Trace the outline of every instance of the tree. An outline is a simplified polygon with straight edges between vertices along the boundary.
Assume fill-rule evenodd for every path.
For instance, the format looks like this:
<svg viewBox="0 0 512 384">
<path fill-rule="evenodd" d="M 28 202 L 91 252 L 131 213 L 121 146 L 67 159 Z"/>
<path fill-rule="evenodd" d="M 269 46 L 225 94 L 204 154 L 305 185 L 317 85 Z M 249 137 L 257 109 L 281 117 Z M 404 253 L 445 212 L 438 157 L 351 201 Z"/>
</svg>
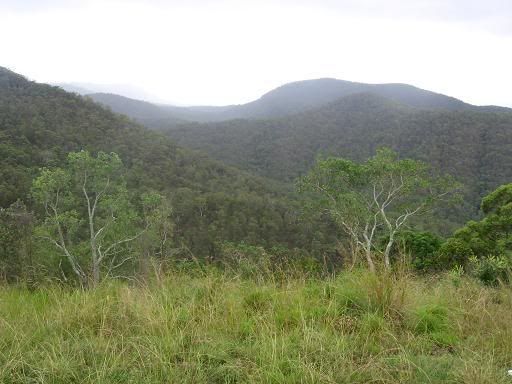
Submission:
<svg viewBox="0 0 512 384">
<path fill-rule="evenodd" d="M 129 201 L 126 187 L 122 175 L 122 161 L 116 153 L 99 152 L 95 158 L 86 151 L 68 153 L 66 168 L 42 169 L 40 176 L 33 181 L 32 194 L 35 200 L 44 206 L 45 221 L 38 229 L 38 234 L 51 242 L 66 258 L 81 284 L 97 285 L 100 280 L 102 265 L 109 259 L 109 273 L 131 259 L 126 254 L 120 262 L 116 257 L 125 250 L 126 245 L 140 236 L 143 231 L 136 224 L 138 218 L 135 211 Z M 89 261 L 87 270 L 84 266 L 84 259 Z"/>
<path fill-rule="evenodd" d="M 173 209 L 170 200 L 161 194 L 154 192 L 148 192 L 142 194 L 141 198 L 144 218 L 147 230 L 139 239 L 140 255 L 140 273 L 142 280 L 146 280 L 148 275 L 151 258 L 153 256 L 157 258 L 159 262 L 155 267 L 157 278 L 159 278 L 162 265 L 175 249 L 173 247 L 174 222 L 172 218 Z"/>
<path fill-rule="evenodd" d="M 460 265 L 466 264 L 471 256 L 481 259 L 493 256 L 499 257 L 504 256 L 509 256 L 512 252 L 512 183 L 501 186 L 483 198 L 481 206 L 481 210 L 485 216 L 481 221 L 469 221 L 466 225 L 455 232 L 452 238 L 448 239 L 441 249 L 441 255 L 448 261 L 456 262 Z M 462 243 L 467 250 L 462 253 L 460 249 Z M 455 247 L 454 244 L 458 244 L 459 248 Z"/>
<path fill-rule="evenodd" d="M 439 268 L 447 269 L 456 267 L 463 268 L 473 276 L 479 279 L 486 284 L 493 285 L 503 282 L 510 282 L 512 267 L 512 183 L 499 187 L 482 199 L 481 210 L 485 217 L 479 221 L 470 221 L 463 227 L 457 230 L 441 247 L 437 255 L 437 264 Z"/>
<path fill-rule="evenodd" d="M 348 235 L 354 263 L 362 249 L 369 268 L 374 273 L 375 267 L 374 253 L 382 254 L 385 269 L 389 269 L 391 265 L 390 254 L 397 235 L 413 217 L 429 210 L 434 203 L 452 194 L 456 186 L 452 179 L 446 176 L 436 175 L 432 168 L 423 162 L 409 159 L 399 159 L 397 154 L 389 149 L 379 149 L 375 156 L 361 164 L 346 159 L 333 157 L 318 161 L 308 175 L 301 180 L 302 190 L 309 190 L 318 193 L 320 203 Z M 380 234 L 387 239 L 383 250 L 378 249 L 376 239 Z"/>
<path fill-rule="evenodd" d="M 436 256 L 443 242 L 440 237 L 433 233 L 425 231 L 415 231 L 407 230 L 401 232 L 397 238 L 399 247 L 394 248 L 402 248 L 410 255 L 412 267 L 417 271 L 425 272 L 436 267 L 437 258 Z"/>
</svg>

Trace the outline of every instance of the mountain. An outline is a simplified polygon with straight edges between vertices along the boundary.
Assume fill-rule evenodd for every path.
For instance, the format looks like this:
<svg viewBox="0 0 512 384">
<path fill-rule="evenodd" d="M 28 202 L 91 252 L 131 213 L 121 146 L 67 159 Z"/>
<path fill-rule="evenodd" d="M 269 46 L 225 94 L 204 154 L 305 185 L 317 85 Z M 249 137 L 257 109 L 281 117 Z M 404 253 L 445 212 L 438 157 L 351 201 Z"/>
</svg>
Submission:
<svg viewBox="0 0 512 384">
<path fill-rule="evenodd" d="M 18 74 L 11 71 L 6 68 L 0 67 L 0 87 L 14 89 L 26 86 L 27 81 L 26 78 Z"/>
<path fill-rule="evenodd" d="M 236 118 L 251 117 L 259 118 L 288 115 L 323 105 L 345 96 L 361 93 L 370 93 L 382 96 L 409 106 L 423 108 L 438 108 L 456 110 L 470 108 L 468 104 L 454 98 L 428 91 L 404 84 L 366 84 L 328 78 L 302 81 L 286 84 L 263 95 L 260 99 L 238 107 L 238 111 L 244 111 Z"/>
<path fill-rule="evenodd" d="M 193 121 L 199 121 L 203 122 L 214 121 L 220 121 L 232 118 L 231 110 L 233 106 L 219 107 L 200 106 L 190 107 L 182 107 L 152 103 L 123 96 L 111 93 L 92 93 L 87 95 L 88 98 L 109 108 L 114 112 L 128 116 L 151 128 L 166 127 L 180 122 Z"/>
<path fill-rule="evenodd" d="M 362 93 L 370 93 L 416 108 L 421 108 L 451 110 L 464 110 L 485 108 L 471 105 L 455 98 L 417 88 L 413 86 L 404 84 L 368 84 L 352 82 L 328 78 L 309 80 L 290 83 L 277 88 L 265 94 L 257 100 L 246 104 L 217 107 L 198 106 L 194 107 L 179 107 L 163 105 L 153 105 L 137 100 L 132 100 L 116 95 L 94 94 L 88 95 L 94 100 L 109 107 L 115 112 L 125 114 L 153 128 L 159 129 L 175 124 L 181 120 L 198 122 L 219 121 L 234 119 L 262 119 L 280 117 L 298 113 L 324 105 L 346 96 Z"/>
<path fill-rule="evenodd" d="M 86 98 L 66 92 L 60 88 L 28 81 L 24 77 L 0 67 L 0 207 L 5 207 L 20 198 L 30 205 L 31 201 L 29 194 L 32 180 L 39 172 L 40 167 L 61 166 L 65 160 L 67 153 L 80 150 L 118 152 L 127 169 L 126 177 L 130 192 L 135 196 L 149 189 L 155 189 L 171 197 L 177 228 L 175 243 L 183 244 L 197 255 L 215 257 L 219 244 L 225 241 L 245 242 L 266 246 L 308 247 L 307 243 L 312 241 L 314 233 L 303 226 L 297 216 L 297 203 L 289 194 L 289 187 L 273 181 L 253 176 L 210 159 L 205 156 L 179 147 L 169 138 L 159 133 L 150 131 L 127 118 L 111 112 Z"/>
<path fill-rule="evenodd" d="M 180 107 L 161 106 L 144 101 L 132 99 L 130 98 L 114 94 L 106 93 L 94 93 L 86 95 L 88 98 L 109 108 L 116 113 L 127 115 L 136 120 L 143 123 L 152 122 L 163 120 L 172 125 L 180 122 L 184 122 L 187 120 L 175 117 L 175 115 L 179 115 L 179 112 L 175 113 L 174 109 L 180 110 Z"/>
<path fill-rule="evenodd" d="M 185 124 L 166 130 L 167 134 L 183 146 L 201 150 L 215 158 L 266 177 L 290 181 L 308 171 L 318 155 L 334 155 L 362 161 L 374 154 L 376 149 L 383 146 L 391 147 L 403 156 L 425 160 L 436 167 L 457 177 L 465 184 L 466 201 L 468 205 L 465 210 L 471 218 L 476 215 L 481 197 L 499 185 L 512 181 L 512 114 L 508 110 L 466 109 L 421 109 L 401 104 L 386 97 L 370 93 L 349 95 L 319 108 L 280 118 L 261 120 L 235 120 L 202 124 Z"/>
</svg>

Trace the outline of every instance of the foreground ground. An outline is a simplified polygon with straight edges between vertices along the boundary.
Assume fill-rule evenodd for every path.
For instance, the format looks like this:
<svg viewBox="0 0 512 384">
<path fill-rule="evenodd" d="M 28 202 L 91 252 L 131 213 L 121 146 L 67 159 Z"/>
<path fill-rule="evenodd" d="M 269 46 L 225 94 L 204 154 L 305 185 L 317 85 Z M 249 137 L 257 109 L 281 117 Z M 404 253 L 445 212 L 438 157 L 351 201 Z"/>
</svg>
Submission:
<svg viewBox="0 0 512 384">
<path fill-rule="evenodd" d="M 217 272 L 195 275 L 175 273 L 148 288 L 133 287 L 118 283 L 108 283 L 97 289 L 85 292 L 53 287 L 30 292 L 22 288 L 0 287 L 0 383 L 9 383 L 480 383 L 512 383 L 506 371 L 512 367 L 512 292 L 508 287 L 489 288 L 454 275 L 437 278 L 385 277 L 376 278 L 363 272 L 344 273 L 335 278 L 321 280 L 293 278 L 278 282 L 249 280 L 228 277 Z"/>
</svg>

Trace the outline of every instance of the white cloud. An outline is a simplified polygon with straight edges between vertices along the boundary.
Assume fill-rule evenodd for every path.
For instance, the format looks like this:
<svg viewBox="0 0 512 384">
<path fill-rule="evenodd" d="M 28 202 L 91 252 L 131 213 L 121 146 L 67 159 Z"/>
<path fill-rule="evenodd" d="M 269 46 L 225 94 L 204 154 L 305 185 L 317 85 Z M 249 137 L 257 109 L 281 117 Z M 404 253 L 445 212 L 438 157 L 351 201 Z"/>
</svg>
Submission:
<svg viewBox="0 0 512 384">
<path fill-rule="evenodd" d="M 0 32 L 4 37 L 0 54 L 0 63 L 39 81 L 58 82 L 123 83 L 139 86 L 160 98 L 187 104 L 225 104 L 245 102 L 258 97 L 265 91 L 289 81 L 320 77 L 332 77 L 365 82 L 404 82 L 451 95 L 476 104 L 512 105 L 512 99 L 508 91 L 512 86 L 509 70 L 512 66 L 512 35 L 485 28 L 488 21 L 507 16 L 507 3 L 492 0 L 496 7 L 483 12 L 479 2 L 465 1 L 452 2 L 450 7 L 447 2 L 414 0 L 407 9 L 395 1 L 336 1 L 332 0 L 306 1 L 172 1 L 155 0 L 147 1 L 92 1 L 68 3 L 46 0 L 35 8 L 10 8 L 0 12 Z M 465 5 L 466 18 L 457 14 L 457 5 Z M 433 14 L 437 8 L 439 16 Z"/>
</svg>

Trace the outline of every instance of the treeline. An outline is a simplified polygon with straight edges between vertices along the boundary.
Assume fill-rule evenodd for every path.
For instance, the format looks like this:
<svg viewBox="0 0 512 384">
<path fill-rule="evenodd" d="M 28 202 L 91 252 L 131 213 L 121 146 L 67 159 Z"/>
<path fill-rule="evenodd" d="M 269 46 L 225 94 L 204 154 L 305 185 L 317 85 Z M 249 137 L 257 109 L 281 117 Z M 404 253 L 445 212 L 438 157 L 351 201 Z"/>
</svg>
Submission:
<svg viewBox="0 0 512 384">
<path fill-rule="evenodd" d="M 249 237 L 239 241 L 229 229 L 241 231 L 240 212 L 225 212 L 234 225 L 220 228 L 220 232 L 208 226 L 203 233 L 216 237 L 201 239 L 194 235 L 186 238 L 179 228 L 185 224 L 176 218 L 175 210 L 183 211 L 183 201 L 172 200 L 156 191 L 132 191 L 128 190 L 122 161 L 116 153 L 100 152 L 95 156 L 86 151 L 70 152 L 63 167 L 41 168 L 30 189 L 30 198 L 34 205 L 34 212 L 18 199 L 6 209 L 0 208 L 0 276 L 4 281 L 37 284 L 49 278 L 86 287 L 95 286 L 106 277 L 144 280 L 150 276 L 163 276 L 168 268 L 176 268 L 180 263 L 209 264 L 244 275 L 274 278 L 296 272 L 314 275 L 329 273 L 329 269 L 352 269 L 365 263 L 373 274 L 407 264 L 419 274 L 451 270 L 456 274 L 470 273 L 489 285 L 510 280 L 512 241 L 512 184 L 504 185 L 486 197 L 482 203 L 483 220 L 471 221 L 446 241 L 431 232 L 413 230 L 415 217 L 432 212 L 440 202 L 457 201 L 458 185 L 452 178 L 438 174 L 427 164 L 416 160 L 400 159 L 390 149 L 383 149 L 365 163 L 357 163 L 343 158 L 331 158 L 320 161 L 300 182 L 300 191 L 304 194 L 303 209 L 324 213 L 322 220 L 338 229 L 332 239 L 317 239 L 317 248 L 292 248 L 281 245 L 278 238 L 266 244 L 258 236 L 268 237 L 267 231 L 277 236 L 276 218 L 266 224 L 254 222 Z M 194 240 L 215 246 L 206 253 L 195 254 Z M 310 237 L 307 226 L 295 226 L 296 236 Z M 199 217 L 208 216 L 209 205 L 204 200 L 199 211 Z M 337 252 L 330 260 L 326 260 L 327 244 Z M 315 225 L 314 219 L 307 224 Z"/>
</svg>

